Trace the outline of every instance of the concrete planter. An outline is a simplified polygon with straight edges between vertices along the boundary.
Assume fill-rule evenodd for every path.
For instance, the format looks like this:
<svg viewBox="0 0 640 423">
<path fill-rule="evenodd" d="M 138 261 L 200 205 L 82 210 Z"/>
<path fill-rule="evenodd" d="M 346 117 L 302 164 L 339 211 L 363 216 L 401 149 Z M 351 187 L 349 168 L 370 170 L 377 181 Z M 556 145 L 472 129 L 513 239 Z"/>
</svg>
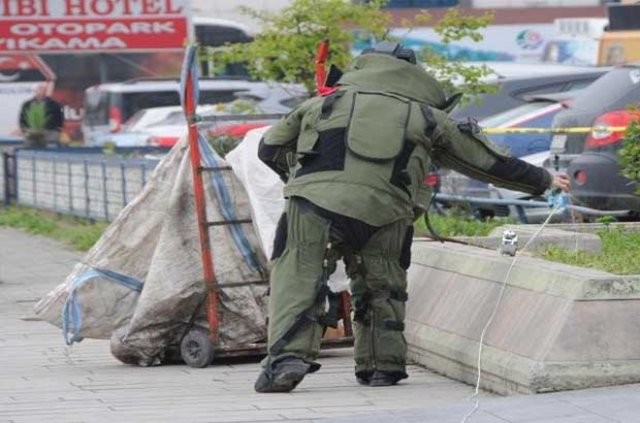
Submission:
<svg viewBox="0 0 640 423">
<path fill-rule="evenodd" d="M 519 253 L 493 323 L 485 336 L 482 358 L 482 387 L 500 393 L 532 393 L 640 382 L 640 276 L 617 276 L 606 272 L 553 263 Z M 409 272 L 409 298 L 405 331 L 411 359 L 439 373 L 472 384 L 476 383 L 478 352 L 480 335 L 495 306 L 512 259 L 487 249 L 459 245 L 416 241 L 413 250 L 413 262 Z"/>
</svg>

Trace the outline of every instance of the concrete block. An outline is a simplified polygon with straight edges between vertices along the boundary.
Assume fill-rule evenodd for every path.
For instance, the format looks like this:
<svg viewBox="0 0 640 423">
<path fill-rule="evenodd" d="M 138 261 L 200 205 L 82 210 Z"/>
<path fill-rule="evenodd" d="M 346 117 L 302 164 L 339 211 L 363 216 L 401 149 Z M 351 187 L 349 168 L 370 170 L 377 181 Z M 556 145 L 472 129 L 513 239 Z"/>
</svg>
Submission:
<svg viewBox="0 0 640 423">
<path fill-rule="evenodd" d="M 640 312 L 640 276 L 617 276 L 606 272 L 554 263 L 520 254 L 512 266 L 512 258 L 500 255 L 495 251 L 449 243 L 415 242 L 413 250 L 413 262 L 409 272 L 409 295 L 405 333 L 412 359 L 444 375 L 470 383 L 476 383 L 479 342 L 482 331 L 499 301 L 492 323 L 485 334 L 482 358 L 482 387 L 501 393 L 532 393 L 640 382 L 640 337 L 636 336 Z"/>
</svg>

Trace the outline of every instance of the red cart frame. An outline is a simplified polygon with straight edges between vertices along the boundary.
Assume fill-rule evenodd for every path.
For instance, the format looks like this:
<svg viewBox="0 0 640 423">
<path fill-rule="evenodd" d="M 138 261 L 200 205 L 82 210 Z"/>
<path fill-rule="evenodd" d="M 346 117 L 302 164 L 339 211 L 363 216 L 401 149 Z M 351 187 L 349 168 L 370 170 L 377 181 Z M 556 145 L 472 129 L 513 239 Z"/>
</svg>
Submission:
<svg viewBox="0 0 640 423">
<path fill-rule="evenodd" d="M 220 171 L 224 168 L 211 168 L 203 167 L 201 163 L 201 155 L 199 143 L 198 120 L 196 113 L 196 96 L 195 89 L 197 75 L 193 72 L 188 71 L 183 73 L 184 94 L 183 105 L 188 125 L 188 134 L 195 202 L 197 218 L 206 297 L 204 302 L 209 330 L 208 336 L 204 339 L 201 329 L 197 330 L 193 327 L 193 320 L 182 338 L 180 347 L 182 359 L 189 365 L 193 367 L 206 367 L 216 357 L 244 356 L 249 355 L 261 355 L 266 353 L 266 344 L 262 343 L 254 344 L 248 344 L 237 347 L 220 347 L 219 342 L 220 319 L 219 314 L 219 293 L 221 288 L 216 279 L 214 262 L 211 248 L 209 226 L 223 224 L 227 225 L 249 223 L 251 220 L 235 221 L 209 222 L 207 218 L 206 205 L 203 177 L 203 172 Z M 340 312 L 344 330 L 344 336 L 339 338 L 332 338 L 323 340 L 323 347 L 336 347 L 353 345 L 353 333 L 351 317 L 350 294 L 344 290 L 341 294 L 341 303 Z M 193 66 L 186 62 L 184 66 Z"/>
</svg>

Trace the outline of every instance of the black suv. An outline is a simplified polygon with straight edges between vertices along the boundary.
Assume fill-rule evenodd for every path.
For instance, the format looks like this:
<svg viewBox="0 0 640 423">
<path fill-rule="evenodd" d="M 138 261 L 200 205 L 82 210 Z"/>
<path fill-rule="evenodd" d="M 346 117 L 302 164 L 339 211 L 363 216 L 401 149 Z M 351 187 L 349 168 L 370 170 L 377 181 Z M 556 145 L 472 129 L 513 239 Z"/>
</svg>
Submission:
<svg viewBox="0 0 640 423">
<path fill-rule="evenodd" d="M 572 179 L 573 197 L 582 205 L 603 210 L 628 210 L 637 215 L 640 211 L 640 197 L 634 194 L 634 187 L 631 182 L 620 175 L 618 152 L 624 142 L 624 128 L 633 120 L 640 117 L 639 113 L 629 110 L 630 106 L 637 105 L 640 101 L 640 64 L 630 64 L 613 69 L 596 81 L 577 96 L 570 106 L 556 115 L 553 122 L 553 128 L 592 127 L 589 133 L 571 133 L 555 135 L 552 140 L 550 164 L 557 170 L 566 171 Z"/>
</svg>

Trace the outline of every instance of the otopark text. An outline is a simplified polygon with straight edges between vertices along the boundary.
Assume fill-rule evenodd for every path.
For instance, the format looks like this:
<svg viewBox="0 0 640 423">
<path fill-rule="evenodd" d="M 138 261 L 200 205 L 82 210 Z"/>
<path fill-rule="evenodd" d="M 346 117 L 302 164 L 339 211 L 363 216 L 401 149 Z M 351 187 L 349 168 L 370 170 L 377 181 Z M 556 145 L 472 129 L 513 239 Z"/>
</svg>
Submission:
<svg viewBox="0 0 640 423">
<path fill-rule="evenodd" d="M 173 49 L 182 48 L 188 35 L 188 0 L 0 0 L 0 52 L 7 53 L 74 51 Z"/>
</svg>

